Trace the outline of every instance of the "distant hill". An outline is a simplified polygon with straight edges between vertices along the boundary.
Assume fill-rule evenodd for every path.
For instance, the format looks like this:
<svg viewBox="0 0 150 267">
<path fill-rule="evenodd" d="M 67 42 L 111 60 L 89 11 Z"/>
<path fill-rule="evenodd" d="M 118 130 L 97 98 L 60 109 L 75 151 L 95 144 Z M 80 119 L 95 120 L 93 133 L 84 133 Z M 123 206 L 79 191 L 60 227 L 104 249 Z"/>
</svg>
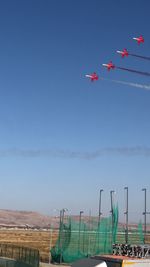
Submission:
<svg viewBox="0 0 150 267">
<path fill-rule="evenodd" d="M 41 214 L 37 212 L 30 211 L 26 211 L 10 210 L 0 209 L 0 228 L 4 227 L 9 228 L 16 228 L 14 227 L 21 228 L 41 228 L 50 229 L 50 225 L 51 226 L 54 228 L 59 228 L 60 219 L 59 216 L 55 217 L 48 216 Z M 82 216 L 82 221 L 88 223 L 89 219 L 89 216 Z M 79 215 L 75 215 L 71 216 L 74 220 L 75 221 L 79 222 Z M 65 219 L 64 217 L 64 221 L 65 223 Z M 65 217 L 68 218 L 68 216 Z"/>
<path fill-rule="evenodd" d="M 23 228 L 21 227 L 32 228 L 49 228 L 52 221 L 56 228 L 59 220 L 58 218 L 51 218 L 50 216 L 46 216 L 41 214 L 37 212 L 27 211 L 20 211 L 8 210 L 0 209 L 0 227 L 18 227 Z"/>
<path fill-rule="evenodd" d="M 50 225 L 51 226 L 54 228 L 59 228 L 59 223 L 60 219 L 59 216 L 55 217 L 48 216 L 41 214 L 37 212 L 30 211 L 26 211 L 10 210 L 0 209 L 0 228 L 4 227 L 9 228 L 16 228 L 14 227 L 21 228 L 41 228 L 50 229 Z M 82 216 L 82 221 L 86 222 L 84 223 L 89 223 L 89 216 Z M 138 224 L 131 223 L 130 225 L 129 223 L 129 228 L 136 229 Z M 79 222 L 79 215 L 75 215 L 71 216 L 73 219 L 75 221 Z M 121 227 L 123 229 L 125 226 L 125 224 L 123 223 L 119 223 L 119 227 Z M 150 231 L 150 224 L 147 224 L 147 230 Z M 93 217 L 92 215 L 92 219 L 97 219 L 97 217 Z"/>
<path fill-rule="evenodd" d="M 50 229 L 50 225 L 51 226 L 54 228 L 59 228 L 60 219 L 59 216 L 55 217 L 48 216 L 38 213 L 39 212 L 28 211 L 8 210 L 0 209 L 0 227 L 13 228 L 17 227 L 18 228 L 41 228 Z M 84 222 L 88 222 L 89 218 L 89 216 L 83 216 L 82 219 Z M 72 216 L 73 219 L 78 222 L 79 220 L 79 215 L 76 215 Z"/>
</svg>

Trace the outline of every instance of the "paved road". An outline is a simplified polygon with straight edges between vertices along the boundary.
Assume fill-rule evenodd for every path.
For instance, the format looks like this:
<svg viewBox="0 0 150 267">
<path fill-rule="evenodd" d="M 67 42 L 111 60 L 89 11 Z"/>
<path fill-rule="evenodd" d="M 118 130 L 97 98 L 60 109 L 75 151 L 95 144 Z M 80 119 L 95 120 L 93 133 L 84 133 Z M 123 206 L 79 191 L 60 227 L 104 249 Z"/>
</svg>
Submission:
<svg viewBox="0 0 150 267">
<path fill-rule="evenodd" d="M 51 264 L 45 263 L 40 263 L 40 267 L 70 267 L 70 265 L 62 264 L 63 265 L 57 264 L 53 264 L 49 263 Z"/>
</svg>

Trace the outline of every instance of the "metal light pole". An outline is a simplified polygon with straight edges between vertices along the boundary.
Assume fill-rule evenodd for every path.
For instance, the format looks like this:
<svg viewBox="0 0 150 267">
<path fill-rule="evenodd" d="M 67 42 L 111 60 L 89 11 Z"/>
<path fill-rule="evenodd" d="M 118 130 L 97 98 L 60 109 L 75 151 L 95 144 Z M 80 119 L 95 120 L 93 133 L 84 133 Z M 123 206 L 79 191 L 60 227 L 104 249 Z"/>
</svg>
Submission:
<svg viewBox="0 0 150 267">
<path fill-rule="evenodd" d="M 66 209 L 63 208 L 62 211 L 62 216 L 61 221 L 63 226 L 64 219 L 64 216 Z"/>
<path fill-rule="evenodd" d="M 146 200 L 146 188 L 143 188 L 142 191 L 144 191 L 144 213 L 143 211 L 144 219 L 144 242 L 145 244 L 146 230 L 146 218 L 147 211 L 146 207 L 147 209 L 146 205 L 147 207 L 146 203 L 147 205 Z"/>
<path fill-rule="evenodd" d="M 112 222 L 113 220 L 113 208 L 114 200 L 113 196 L 115 192 L 114 190 L 111 190 L 110 193 L 111 207 L 110 213 L 112 214 Z"/>
<path fill-rule="evenodd" d="M 99 195 L 99 213 L 98 226 L 100 225 L 100 219 L 102 214 L 101 209 L 101 198 L 102 192 L 105 190 L 101 189 L 100 188 Z"/>
<path fill-rule="evenodd" d="M 90 253 L 91 247 L 91 208 L 89 211 L 89 230 L 88 243 L 88 247 L 87 252 L 88 250 L 87 254 L 88 258 L 90 256 L 91 252 Z"/>
<path fill-rule="evenodd" d="M 62 223 L 61 225 L 62 217 L 62 210 L 60 210 L 59 221 L 59 249 L 61 246 L 61 233 Z"/>
<path fill-rule="evenodd" d="M 84 212 L 85 211 L 80 211 L 79 222 L 79 233 L 78 246 L 78 253 L 80 250 L 80 240 L 81 226 L 81 219 L 82 215 Z"/>
<path fill-rule="evenodd" d="M 52 243 L 53 229 L 53 225 L 54 224 L 50 223 L 50 241 L 49 254 L 49 263 L 50 265 L 51 257 L 51 253 Z"/>
<path fill-rule="evenodd" d="M 52 211 L 50 225 L 50 236 L 49 251 L 49 265 L 51 261 L 51 251 L 53 243 L 53 231 L 55 227 L 55 221 L 54 223 L 53 219 L 59 217 L 59 216 L 54 216 L 53 212 L 60 212 L 60 217 L 61 219 L 61 211 L 57 209 L 53 209 Z M 60 246 L 60 237 L 59 239 L 59 248 Z"/>
<path fill-rule="evenodd" d="M 113 198 L 115 191 L 113 190 L 111 190 L 110 193 L 111 207 L 110 214 L 111 212 L 112 218 L 112 244 L 113 242 L 113 237 L 114 223 L 114 219 L 113 221 L 114 213 L 113 207 L 114 205 L 114 196 Z"/>
<path fill-rule="evenodd" d="M 63 247 L 62 249 L 63 239 L 63 231 L 64 225 L 63 227 L 64 221 L 64 215 L 67 210 L 68 212 L 68 209 L 64 208 L 60 211 L 60 225 L 61 223 L 60 230 L 60 237 L 61 241 L 60 244 L 60 265 L 62 262 L 62 258 L 63 250 L 62 252 Z"/>
<path fill-rule="evenodd" d="M 60 212 L 61 216 L 60 214 L 61 220 L 60 219 L 62 226 L 63 228 L 64 219 L 64 215 L 67 210 L 68 212 L 68 209 L 67 208 L 63 208 Z"/>
<path fill-rule="evenodd" d="M 128 243 L 128 187 L 124 187 L 124 189 L 126 192 L 126 209 L 124 213 L 126 216 L 126 222 L 125 237 L 125 241 L 127 245 Z"/>
</svg>

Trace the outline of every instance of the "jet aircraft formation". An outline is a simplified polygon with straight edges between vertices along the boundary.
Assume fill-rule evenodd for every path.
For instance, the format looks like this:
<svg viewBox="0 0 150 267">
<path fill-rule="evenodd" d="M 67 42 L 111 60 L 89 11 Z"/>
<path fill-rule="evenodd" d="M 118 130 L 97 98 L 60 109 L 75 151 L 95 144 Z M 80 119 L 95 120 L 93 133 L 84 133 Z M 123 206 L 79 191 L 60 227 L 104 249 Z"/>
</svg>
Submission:
<svg viewBox="0 0 150 267">
<path fill-rule="evenodd" d="M 115 68 L 118 69 L 126 71 L 128 71 L 139 74 L 143 75 L 150 76 L 150 73 L 146 72 L 141 72 L 143 71 L 136 70 L 125 68 L 119 67 L 114 65 L 112 61 L 109 62 L 101 65 L 105 67 L 106 67 L 108 71 L 115 69 Z M 116 52 L 121 55 L 122 58 L 126 57 L 131 56 L 137 57 L 143 59 L 150 60 L 150 57 L 147 57 L 143 56 L 130 53 L 129 52 L 125 47 L 122 51 L 118 50 Z M 94 73 L 84 75 L 91 80 L 93 83 L 93 81 L 97 81 L 99 77 L 98 76 L 96 72 L 92 72 Z M 137 44 L 140 45 L 142 43 L 144 43 L 144 39 L 142 35 L 138 36 L 140 37 L 133 37 L 133 40 L 137 41 Z"/>
</svg>

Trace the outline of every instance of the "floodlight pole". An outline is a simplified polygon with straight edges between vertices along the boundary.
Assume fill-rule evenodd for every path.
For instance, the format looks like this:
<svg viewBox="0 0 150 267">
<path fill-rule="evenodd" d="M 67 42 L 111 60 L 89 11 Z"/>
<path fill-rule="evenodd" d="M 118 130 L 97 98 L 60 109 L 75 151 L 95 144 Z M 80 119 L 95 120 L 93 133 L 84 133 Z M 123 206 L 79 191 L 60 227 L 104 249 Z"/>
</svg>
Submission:
<svg viewBox="0 0 150 267">
<path fill-rule="evenodd" d="M 54 224 L 50 223 L 50 241 L 49 254 L 49 263 L 50 265 L 51 257 L 51 250 L 52 246 L 53 232 L 53 225 Z"/>
<path fill-rule="evenodd" d="M 114 202 L 113 199 L 113 195 L 115 191 L 113 190 L 111 190 L 110 193 L 111 204 L 111 208 L 110 212 L 112 215 L 112 223 L 113 221 L 113 206 Z"/>
<path fill-rule="evenodd" d="M 143 211 L 144 219 L 144 242 L 145 244 L 146 233 L 146 229 L 147 219 L 146 221 L 147 217 L 146 219 L 147 211 L 147 207 L 146 203 L 147 205 L 146 200 L 146 190 L 147 192 L 146 188 L 143 188 L 142 191 L 144 191 L 144 213 Z"/>
<path fill-rule="evenodd" d="M 62 248 L 63 250 L 62 246 L 63 242 L 62 238 L 63 240 L 63 231 L 64 225 L 63 227 L 64 221 L 64 215 L 67 210 L 68 212 L 68 209 L 64 208 L 60 211 L 60 223 L 61 227 L 60 228 L 60 235 L 61 239 L 60 246 L 60 265 L 62 262 L 62 258 L 63 254 L 62 256 L 63 253 Z"/>
<path fill-rule="evenodd" d="M 84 212 L 85 211 L 80 211 L 79 222 L 79 233 L 78 246 L 78 253 L 80 250 L 80 240 L 81 226 L 81 219 L 82 215 Z"/>
<path fill-rule="evenodd" d="M 110 214 L 111 212 L 112 220 L 112 244 L 113 242 L 113 236 L 114 224 L 114 220 L 113 219 L 114 215 L 114 211 L 113 207 L 114 203 L 114 199 L 113 196 L 115 192 L 114 190 L 111 190 L 110 193 L 111 207 Z"/>
<path fill-rule="evenodd" d="M 101 198 L 102 192 L 105 190 L 101 189 L 100 188 L 99 195 L 99 213 L 98 226 L 100 225 L 100 221 L 102 213 L 101 210 Z"/>
<path fill-rule="evenodd" d="M 125 237 L 125 241 L 127 245 L 128 243 L 128 187 L 124 187 L 124 189 L 126 192 L 126 209 L 124 213 L 126 216 L 126 222 Z"/>
<path fill-rule="evenodd" d="M 61 225 L 62 217 L 62 210 L 60 210 L 59 221 L 59 249 L 61 246 L 61 233 L 62 223 Z"/>
<path fill-rule="evenodd" d="M 60 217 L 59 216 L 54 216 L 56 217 L 53 216 L 53 213 L 52 213 L 50 224 L 50 241 L 49 256 L 49 265 L 51 261 L 51 252 L 53 240 L 53 231 L 55 227 L 53 223 L 53 218 L 54 217 L 54 218 L 58 218 L 59 217 L 60 221 L 61 219 L 61 211 L 57 209 L 53 209 L 53 212 L 56 211 L 54 212 L 58 211 L 60 213 Z M 58 241 L 59 243 L 58 244 L 60 248 L 60 237 Z"/>
</svg>

